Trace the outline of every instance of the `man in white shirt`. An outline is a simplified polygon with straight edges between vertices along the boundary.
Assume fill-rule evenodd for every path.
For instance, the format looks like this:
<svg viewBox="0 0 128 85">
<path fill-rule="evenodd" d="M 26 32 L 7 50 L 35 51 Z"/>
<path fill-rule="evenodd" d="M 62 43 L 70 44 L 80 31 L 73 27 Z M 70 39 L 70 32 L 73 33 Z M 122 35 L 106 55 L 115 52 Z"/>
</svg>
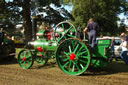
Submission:
<svg viewBox="0 0 128 85">
<path fill-rule="evenodd" d="M 121 59 L 127 64 L 128 64 L 128 50 L 127 45 L 128 47 L 127 42 L 124 37 L 121 37 L 121 41 L 122 41 L 121 45 L 120 45 L 122 49 L 122 52 L 120 54 Z"/>
<path fill-rule="evenodd" d="M 127 42 L 124 37 L 121 37 L 121 40 L 122 42 L 120 46 L 122 47 L 122 51 L 128 51 L 127 45 L 128 47 Z"/>
</svg>

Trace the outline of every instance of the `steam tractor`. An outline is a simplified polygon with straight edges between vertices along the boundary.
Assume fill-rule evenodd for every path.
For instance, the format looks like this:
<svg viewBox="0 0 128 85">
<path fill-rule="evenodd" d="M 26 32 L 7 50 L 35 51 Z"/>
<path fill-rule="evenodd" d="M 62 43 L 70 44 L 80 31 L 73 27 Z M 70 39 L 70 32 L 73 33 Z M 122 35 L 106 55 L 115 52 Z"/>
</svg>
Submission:
<svg viewBox="0 0 128 85">
<path fill-rule="evenodd" d="M 72 75 L 80 75 L 91 67 L 92 68 L 103 68 L 109 65 L 108 64 L 109 57 L 111 56 L 110 46 L 111 40 L 109 39 L 101 39 L 97 40 L 97 46 L 96 46 L 94 51 L 91 51 L 88 42 L 88 41 L 84 36 L 84 39 L 77 37 L 78 36 L 77 31 L 74 25 L 67 21 L 63 21 L 56 25 L 55 29 L 52 30 L 54 31 L 41 31 L 37 32 L 38 39 L 28 43 L 32 46 L 32 49 L 24 49 L 19 52 L 18 57 L 18 62 L 21 67 L 25 69 L 28 69 L 33 65 L 34 61 L 34 60 L 38 63 L 43 65 L 47 63 L 48 59 L 52 57 L 55 57 L 59 68 L 64 72 L 67 74 Z"/>
<path fill-rule="evenodd" d="M 7 57 L 11 59 L 12 58 L 14 57 L 15 53 L 15 47 L 14 43 L 11 39 L 7 38 L 7 36 L 6 32 L 2 31 L 4 30 L 2 28 L 0 31 L 0 59 L 4 58 L 8 58 Z"/>
</svg>

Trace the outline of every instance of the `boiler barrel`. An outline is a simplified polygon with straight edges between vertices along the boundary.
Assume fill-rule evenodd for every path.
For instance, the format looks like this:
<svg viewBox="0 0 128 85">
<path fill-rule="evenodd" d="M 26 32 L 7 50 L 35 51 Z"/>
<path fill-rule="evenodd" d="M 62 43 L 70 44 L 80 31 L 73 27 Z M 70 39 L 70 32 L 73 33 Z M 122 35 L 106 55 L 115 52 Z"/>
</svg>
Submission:
<svg viewBox="0 0 128 85">
<path fill-rule="evenodd" d="M 50 41 L 52 40 L 48 41 L 44 39 L 45 40 L 37 40 L 33 42 L 30 42 L 31 46 L 32 44 L 33 46 L 36 50 L 39 46 L 40 47 L 45 50 L 50 51 L 55 51 L 57 46 L 56 42 L 54 41 Z"/>
</svg>

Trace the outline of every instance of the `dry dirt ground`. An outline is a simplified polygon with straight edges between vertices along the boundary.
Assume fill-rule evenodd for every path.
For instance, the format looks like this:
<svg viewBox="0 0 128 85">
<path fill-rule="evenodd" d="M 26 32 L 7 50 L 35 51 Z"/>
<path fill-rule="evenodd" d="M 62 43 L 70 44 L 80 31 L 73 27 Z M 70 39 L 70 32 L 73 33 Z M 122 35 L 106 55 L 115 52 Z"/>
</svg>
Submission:
<svg viewBox="0 0 128 85">
<path fill-rule="evenodd" d="M 53 64 L 49 63 L 44 66 L 39 65 L 35 63 L 32 67 L 31 69 L 24 69 L 20 68 L 20 66 L 15 62 L 10 62 L 5 60 L 1 60 L 3 61 L 0 61 L 0 85 L 128 85 L 128 65 L 127 65 L 122 62 L 114 62 L 110 64 L 106 70 L 107 71 L 95 72 L 97 73 L 90 72 L 86 72 L 82 75 L 78 76 L 71 76 L 66 74 L 62 72 L 56 64 Z"/>
</svg>

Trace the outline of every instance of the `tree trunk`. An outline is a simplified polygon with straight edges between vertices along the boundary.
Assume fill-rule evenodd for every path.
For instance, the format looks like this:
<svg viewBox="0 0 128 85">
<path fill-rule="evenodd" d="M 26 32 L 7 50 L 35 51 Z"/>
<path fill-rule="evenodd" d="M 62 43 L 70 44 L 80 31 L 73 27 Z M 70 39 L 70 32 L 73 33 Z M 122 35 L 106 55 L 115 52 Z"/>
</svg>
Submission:
<svg viewBox="0 0 128 85">
<path fill-rule="evenodd" d="M 30 42 L 32 38 L 32 25 L 31 18 L 30 5 L 30 1 L 32 0 L 24 0 L 24 3 L 22 7 L 23 9 L 23 16 L 24 22 L 24 26 L 25 32 L 24 30 L 25 38 L 26 44 L 29 40 Z"/>
</svg>

